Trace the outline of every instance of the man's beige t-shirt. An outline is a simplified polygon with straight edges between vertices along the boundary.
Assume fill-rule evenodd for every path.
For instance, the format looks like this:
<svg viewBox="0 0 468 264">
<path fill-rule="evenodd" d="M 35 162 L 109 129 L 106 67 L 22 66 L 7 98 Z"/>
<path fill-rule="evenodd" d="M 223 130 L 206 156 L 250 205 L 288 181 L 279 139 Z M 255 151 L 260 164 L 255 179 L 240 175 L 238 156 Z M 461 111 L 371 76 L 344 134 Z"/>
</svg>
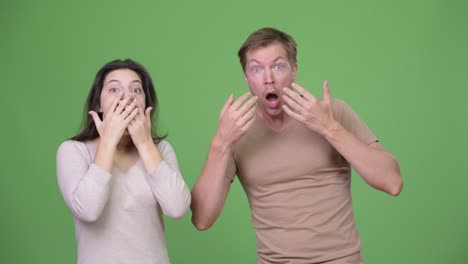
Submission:
<svg viewBox="0 0 468 264">
<path fill-rule="evenodd" d="M 355 226 L 350 190 L 351 170 L 349 163 L 321 136 L 293 119 L 286 129 L 280 132 L 271 131 L 258 117 L 254 124 L 234 147 L 234 158 L 228 167 L 228 175 L 237 175 L 247 195 L 251 209 L 253 222 L 256 234 L 258 263 L 315 263 L 336 259 L 360 253 L 360 239 Z M 343 101 L 334 99 L 332 103 L 333 117 L 361 141 L 368 144 L 377 140 L 363 121 Z"/>
</svg>

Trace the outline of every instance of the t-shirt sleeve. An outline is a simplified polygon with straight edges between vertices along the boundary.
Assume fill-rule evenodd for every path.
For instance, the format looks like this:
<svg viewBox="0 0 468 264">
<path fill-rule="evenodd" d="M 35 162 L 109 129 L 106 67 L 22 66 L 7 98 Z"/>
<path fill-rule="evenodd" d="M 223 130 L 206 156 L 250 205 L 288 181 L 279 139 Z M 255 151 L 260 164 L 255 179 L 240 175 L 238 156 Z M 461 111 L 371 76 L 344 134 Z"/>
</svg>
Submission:
<svg viewBox="0 0 468 264">
<path fill-rule="evenodd" d="M 190 205 L 191 199 L 190 191 L 185 182 L 181 174 L 175 152 L 172 147 L 167 141 L 164 140 L 158 143 L 158 147 L 163 159 L 160 164 L 156 167 L 154 171 L 148 174 L 147 177 L 151 189 L 163 211 L 168 217 L 176 219 L 183 217 L 186 213 Z"/>
<path fill-rule="evenodd" d="M 92 163 L 91 159 L 87 151 L 85 144 L 81 142 L 68 140 L 61 144 L 58 149 L 56 160 L 58 184 L 63 197 L 67 205 L 70 209 L 75 217 L 83 221 L 90 222 L 96 221 L 99 217 L 107 201 L 110 187 L 111 174 L 102 169 L 98 166 Z"/>
<path fill-rule="evenodd" d="M 332 104 L 332 110 L 334 118 L 345 128 L 351 133 L 357 137 L 360 141 L 364 143 L 369 144 L 378 140 L 376 137 L 368 127 L 357 114 L 353 111 L 351 107 L 343 101 L 339 99 L 333 99 Z"/>
</svg>

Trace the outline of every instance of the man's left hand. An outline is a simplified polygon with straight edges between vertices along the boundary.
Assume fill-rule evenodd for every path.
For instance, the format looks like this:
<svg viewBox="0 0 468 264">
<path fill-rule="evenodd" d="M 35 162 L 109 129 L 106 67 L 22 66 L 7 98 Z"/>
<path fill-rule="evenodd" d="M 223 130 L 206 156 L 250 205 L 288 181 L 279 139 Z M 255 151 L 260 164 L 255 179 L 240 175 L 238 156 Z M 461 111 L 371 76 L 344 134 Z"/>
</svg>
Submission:
<svg viewBox="0 0 468 264">
<path fill-rule="evenodd" d="M 330 94 L 328 87 L 328 81 L 326 80 L 323 84 L 323 99 L 321 100 L 316 97 L 299 85 L 295 83 L 292 84 L 292 89 L 286 87 L 283 89 L 284 93 L 283 98 L 285 103 L 283 106 L 284 111 L 291 117 L 302 123 L 312 130 L 324 136 L 326 132 L 336 122 L 332 114 Z M 299 95 L 292 90 L 293 89 L 299 93 Z"/>
</svg>

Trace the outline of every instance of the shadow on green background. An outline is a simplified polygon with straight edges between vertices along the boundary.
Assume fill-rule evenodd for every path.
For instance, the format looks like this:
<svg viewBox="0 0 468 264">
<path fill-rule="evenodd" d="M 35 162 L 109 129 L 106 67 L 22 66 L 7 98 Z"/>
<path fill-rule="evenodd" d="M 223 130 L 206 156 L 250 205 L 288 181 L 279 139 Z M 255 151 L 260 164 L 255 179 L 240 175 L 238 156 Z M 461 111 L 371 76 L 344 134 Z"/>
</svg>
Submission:
<svg viewBox="0 0 468 264">
<path fill-rule="evenodd" d="M 395 198 L 370 188 L 355 174 L 353 181 L 353 196 L 356 221 L 361 235 L 365 263 L 462 263 L 468 259 L 468 235 L 467 159 L 467 123 L 468 21 L 468 3 L 461 1 L 331 1 L 199 1 L 188 2 L 150 1 L 143 3 L 115 1 L 66 4 L 47 0 L 0 3 L 1 54 L 2 108 L 2 130 L 3 146 L 0 201 L 1 208 L 0 263 L 76 263 L 76 248 L 72 218 L 58 190 L 55 172 L 55 152 L 60 143 L 77 132 L 81 121 L 84 103 L 96 71 L 105 63 L 116 58 L 132 58 L 145 65 L 153 77 L 160 100 L 160 130 L 169 134 L 168 140 L 175 148 L 184 177 L 190 187 L 194 184 L 202 167 L 211 138 L 216 128 L 219 111 L 230 93 L 239 95 L 247 91 L 236 52 L 249 33 L 261 27 L 272 26 L 290 33 L 299 44 L 298 60 L 299 69 L 297 82 L 321 97 L 322 80 L 329 79 L 332 96 L 344 99 L 363 118 L 385 146 L 400 162 L 405 184 L 402 194 Z M 166 220 L 167 241 L 172 263 L 255 263 L 255 241 L 248 204 L 239 182 L 235 180 L 222 215 L 213 228 L 205 232 L 195 231 L 190 222 L 190 213 L 180 221 Z"/>
</svg>

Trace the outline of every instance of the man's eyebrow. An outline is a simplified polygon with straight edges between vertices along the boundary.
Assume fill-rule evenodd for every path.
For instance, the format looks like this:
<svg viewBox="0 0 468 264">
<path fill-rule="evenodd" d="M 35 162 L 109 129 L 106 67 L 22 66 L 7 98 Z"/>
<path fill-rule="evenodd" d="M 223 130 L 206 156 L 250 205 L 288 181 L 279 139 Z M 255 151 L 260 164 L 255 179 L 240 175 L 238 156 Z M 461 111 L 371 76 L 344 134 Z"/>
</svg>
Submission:
<svg viewBox="0 0 468 264">
<path fill-rule="evenodd" d="M 286 58 L 281 57 L 283 56 L 277 56 L 279 57 L 275 58 L 274 62 L 277 62 L 279 60 L 286 60 Z M 247 64 L 255 63 L 259 63 L 260 65 L 260 62 L 255 59 L 251 59 Z"/>
<path fill-rule="evenodd" d="M 255 63 L 261 64 L 260 63 L 260 62 L 254 59 L 250 59 L 252 60 L 248 61 L 248 64 Z"/>
<path fill-rule="evenodd" d="M 280 56 L 278 57 L 274 60 L 274 62 L 278 62 L 277 61 L 282 59 L 285 60 L 287 60 L 281 56 Z"/>
</svg>

